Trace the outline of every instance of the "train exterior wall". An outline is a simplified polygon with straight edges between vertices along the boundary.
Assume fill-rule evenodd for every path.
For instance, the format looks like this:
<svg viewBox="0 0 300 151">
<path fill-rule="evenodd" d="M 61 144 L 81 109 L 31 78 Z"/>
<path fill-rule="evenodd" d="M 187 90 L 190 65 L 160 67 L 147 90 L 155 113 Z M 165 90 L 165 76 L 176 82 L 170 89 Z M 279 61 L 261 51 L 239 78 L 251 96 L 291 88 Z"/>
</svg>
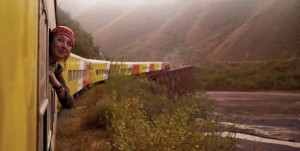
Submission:
<svg viewBox="0 0 300 151">
<path fill-rule="evenodd" d="M 87 60 L 85 60 L 84 63 L 84 69 L 80 71 L 82 72 L 81 75 L 82 73 L 83 83 L 83 88 L 86 87 L 91 84 L 91 71 L 90 66 L 91 68 L 91 62 Z"/>
<path fill-rule="evenodd" d="M 154 65 L 154 70 L 157 71 L 161 70 L 162 68 L 162 62 L 155 62 Z"/>
<path fill-rule="evenodd" d="M 140 66 L 140 74 L 149 72 L 150 67 L 150 63 L 147 63 L 143 62 L 138 64 L 140 64 L 139 68 Z"/>
<path fill-rule="evenodd" d="M 140 74 L 140 65 L 138 64 L 133 64 L 132 66 L 132 70 L 131 74 L 135 75 Z"/>
<path fill-rule="evenodd" d="M 108 75 L 110 64 L 110 62 L 108 61 L 91 60 L 90 60 L 91 64 L 91 82 L 92 84 L 98 82 L 103 81 L 108 79 Z"/>
<path fill-rule="evenodd" d="M 130 63 L 124 62 L 120 65 L 120 71 L 119 71 L 121 75 L 131 75 L 131 71 L 132 65 Z"/>
<path fill-rule="evenodd" d="M 91 75 L 89 71 L 90 62 L 85 59 L 74 54 L 71 54 L 69 58 L 66 62 L 65 68 L 63 74 L 63 75 L 70 90 L 73 95 L 84 88 L 85 87 L 90 84 L 91 79 Z"/>
<path fill-rule="evenodd" d="M 1 13 L 0 14 L 1 26 L 0 31 L 1 35 L 0 40 L 1 52 L 0 67 L 1 71 L 0 80 L 0 127 L 0 151 L 36 151 L 37 107 L 37 65 L 38 47 L 37 49 L 38 41 L 38 0 L 26 0 L 21 1 L 3 0 L 0 6 Z"/>
</svg>

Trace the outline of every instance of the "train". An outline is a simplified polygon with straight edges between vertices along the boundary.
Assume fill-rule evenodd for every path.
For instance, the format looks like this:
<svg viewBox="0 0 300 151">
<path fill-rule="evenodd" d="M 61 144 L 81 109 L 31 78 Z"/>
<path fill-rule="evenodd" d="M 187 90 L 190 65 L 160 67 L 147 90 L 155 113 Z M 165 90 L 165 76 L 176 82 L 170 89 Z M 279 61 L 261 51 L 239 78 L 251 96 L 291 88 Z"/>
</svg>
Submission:
<svg viewBox="0 0 300 151">
<path fill-rule="evenodd" d="M 83 89 L 88 87 L 96 83 L 102 83 L 109 78 L 110 75 L 116 75 L 114 74 L 127 76 L 134 75 L 139 75 L 143 74 L 156 72 L 169 70 L 169 62 L 135 62 L 115 61 L 97 60 L 84 58 L 72 53 L 68 59 L 65 63 L 60 63 L 64 66 L 63 77 L 65 78 L 67 86 L 68 86 L 72 95 L 76 95 L 77 93 L 82 91 Z"/>
<path fill-rule="evenodd" d="M 1 12 L 0 17 L 1 22 L 0 27 L 0 42 L 1 49 L 0 62 L 0 151 L 51 151 L 55 150 L 55 141 L 57 114 L 59 107 L 56 94 L 49 82 L 49 32 L 57 26 L 56 17 L 56 0 L 2 0 L 0 7 Z M 102 82 L 108 79 L 114 69 L 114 73 L 126 75 L 137 75 L 152 72 L 165 70 L 169 68 L 169 64 L 165 62 L 128 62 L 88 59 L 72 54 L 67 61 L 61 63 L 64 68 L 63 76 L 72 94 L 75 95 L 82 91 L 87 87 L 91 86 L 96 83 Z"/>
</svg>

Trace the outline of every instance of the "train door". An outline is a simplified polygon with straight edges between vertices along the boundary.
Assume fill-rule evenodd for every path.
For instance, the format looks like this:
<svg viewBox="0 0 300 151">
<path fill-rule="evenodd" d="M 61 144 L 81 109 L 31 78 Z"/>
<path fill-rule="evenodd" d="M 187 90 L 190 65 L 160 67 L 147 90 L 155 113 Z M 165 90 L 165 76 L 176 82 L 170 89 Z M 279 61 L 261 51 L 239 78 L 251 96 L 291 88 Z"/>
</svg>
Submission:
<svg viewBox="0 0 300 151">
<path fill-rule="evenodd" d="M 55 93 L 50 84 L 49 83 L 48 69 L 49 43 L 49 32 L 51 24 L 51 16 L 55 16 L 55 12 L 49 8 L 55 9 L 53 6 L 55 6 L 55 1 L 49 0 L 39 0 L 39 25 L 38 40 L 39 38 L 38 45 L 38 103 L 38 112 L 37 135 L 38 133 L 37 140 L 37 151 L 54 151 L 54 132 L 55 126 L 53 125 L 56 114 L 55 109 L 56 104 L 55 97 Z M 56 24 L 56 22 L 51 25 Z"/>
</svg>

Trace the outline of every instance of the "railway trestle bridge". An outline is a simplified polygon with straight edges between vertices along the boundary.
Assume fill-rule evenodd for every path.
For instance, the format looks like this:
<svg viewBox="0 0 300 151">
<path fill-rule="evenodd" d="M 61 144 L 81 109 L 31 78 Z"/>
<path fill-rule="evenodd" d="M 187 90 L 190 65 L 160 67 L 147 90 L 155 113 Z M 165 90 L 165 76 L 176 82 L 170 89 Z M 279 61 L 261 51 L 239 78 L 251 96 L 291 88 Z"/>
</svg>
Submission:
<svg viewBox="0 0 300 151">
<path fill-rule="evenodd" d="M 165 85 L 167 89 L 168 93 L 168 96 L 171 98 L 175 98 L 190 94 L 191 93 L 195 90 L 195 67 L 191 66 L 187 66 L 182 68 L 174 69 L 168 71 L 164 71 L 148 74 L 148 79 L 151 80 L 152 80 L 161 85 Z"/>
</svg>

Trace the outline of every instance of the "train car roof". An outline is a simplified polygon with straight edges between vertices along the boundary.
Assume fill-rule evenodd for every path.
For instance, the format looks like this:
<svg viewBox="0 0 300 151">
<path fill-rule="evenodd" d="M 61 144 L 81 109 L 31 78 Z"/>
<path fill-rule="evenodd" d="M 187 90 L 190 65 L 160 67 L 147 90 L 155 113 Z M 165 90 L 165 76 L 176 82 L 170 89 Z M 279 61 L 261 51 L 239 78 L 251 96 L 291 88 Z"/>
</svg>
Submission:
<svg viewBox="0 0 300 151">
<path fill-rule="evenodd" d="M 138 64 L 161 64 L 165 62 L 129 62 L 127 63 Z"/>
<path fill-rule="evenodd" d="M 75 54 L 71 53 L 70 56 L 81 60 L 88 61 L 90 60 L 85 58 L 84 58 Z"/>
<path fill-rule="evenodd" d="M 151 64 L 163 63 L 165 62 L 138 62 L 142 64 L 146 64 L 150 63 Z"/>
<path fill-rule="evenodd" d="M 89 59 L 88 60 L 92 63 L 112 63 L 109 61 L 103 60 Z"/>
</svg>

